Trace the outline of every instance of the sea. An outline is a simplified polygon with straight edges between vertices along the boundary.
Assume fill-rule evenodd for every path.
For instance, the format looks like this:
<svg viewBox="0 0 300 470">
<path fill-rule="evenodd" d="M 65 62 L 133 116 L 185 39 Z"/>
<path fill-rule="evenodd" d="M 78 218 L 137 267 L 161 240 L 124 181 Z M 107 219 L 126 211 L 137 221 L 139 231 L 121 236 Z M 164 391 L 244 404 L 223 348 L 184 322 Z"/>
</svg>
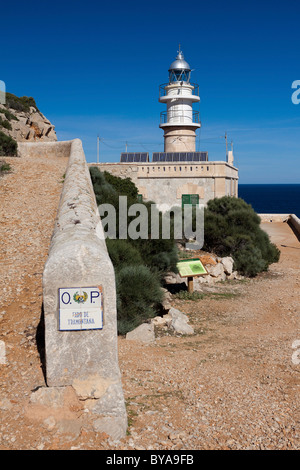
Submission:
<svg viewBox="0 0 300 470">
<path fill-rule="evenodd" d="M 300 184 L 238 184 L 238 196 L 250 204 L 257 213 L 266 214 L 294 214 L 300 218 Z"/>
</svg>

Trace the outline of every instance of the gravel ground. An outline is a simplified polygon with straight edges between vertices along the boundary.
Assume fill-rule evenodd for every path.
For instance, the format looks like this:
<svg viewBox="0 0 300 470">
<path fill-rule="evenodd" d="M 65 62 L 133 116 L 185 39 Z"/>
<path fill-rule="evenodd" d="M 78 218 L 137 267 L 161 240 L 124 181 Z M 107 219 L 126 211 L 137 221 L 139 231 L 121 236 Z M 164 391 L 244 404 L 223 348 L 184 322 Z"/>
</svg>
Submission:
<svg viewBox="0 0 300 470">
<path fill-rule="evenodd" d="M 154 343 L 146 345 L 119 337 L 119 358 L 129 422 L 128 435 L 120 442 L 113 442 L 105 435 L 94 432 L 82 405 L 70 392 L 62 410 L 52 406 L 36 407 L 30 401 L 33 391 L 45 385 L 38 347 L 42 298 L 41 276 L 46 258 L 66 165 L 66 159 L 46 159 L 41 156 L 33 159 L 6 158 L 13 168 L 13 172 L 0 178 L 1 217 L 0 222 L 1 243 L 0 262 L 0 340 L 5 346 L 5 364 L 0 364 L 0 450 L 19 449 L 53 450 L 58 449 L 190 450 L 213 449 L 300 449 L 299 406 L 300 365 L 293 358 L 293 342 L 300 339 L 299 272 L 300 244 L 287 224 L 263 224 L 282 252 L 280 262 L 255 279 L 220 283 L 212 287 L 203 287 L 204 298 L 196 301 L 185 301 L 172 298 L 172 305 L 187 314 L 196 334 L 189 336 L 173 336 L 167 331 L 160 330 Z"/>
</svg>

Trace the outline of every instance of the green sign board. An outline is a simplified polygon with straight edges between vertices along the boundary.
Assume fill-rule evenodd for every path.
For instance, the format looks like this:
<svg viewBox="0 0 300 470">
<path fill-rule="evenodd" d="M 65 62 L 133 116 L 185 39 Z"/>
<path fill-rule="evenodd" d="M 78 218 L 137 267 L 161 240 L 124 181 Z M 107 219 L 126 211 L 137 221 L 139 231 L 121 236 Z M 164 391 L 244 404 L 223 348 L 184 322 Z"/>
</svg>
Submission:
<svg viewBox="0 0 300 470">
<path fill-rule="evenodd" d="M 196 259 L 190 259 L 182 260 L 177 263 L 177 267 L 180 275 L 182 277 L 189 277 L 202 275 L 207 274 L 207 272 L 199 258 L 194 258 Z"/>
</svg>

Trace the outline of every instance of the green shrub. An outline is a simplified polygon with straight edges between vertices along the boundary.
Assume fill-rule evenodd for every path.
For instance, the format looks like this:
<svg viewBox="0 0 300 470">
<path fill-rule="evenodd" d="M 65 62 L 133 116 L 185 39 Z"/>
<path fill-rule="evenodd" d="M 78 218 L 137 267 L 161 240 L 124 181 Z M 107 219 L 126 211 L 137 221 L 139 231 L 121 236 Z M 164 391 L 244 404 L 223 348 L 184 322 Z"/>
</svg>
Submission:
<svg viewBox="0 0 300 470">
<path fill-rule="evenodd" d="M 143 261 L 142 257 L 138 249 L 137 249 L 127 240 L 123 240 L 115 239 L 117 240 L 107 238 L 106 243 L 109 255 L 112 262 L 117 272 L 125 266 L 132 265 L 142 265 Z"/>
<path fill-rule="evenodd" d="M 17 153 L 17 142 L 9 136 L 0 131 L 0 155 L 9 156 L 15 156 Z"/>
<path fill-rule="evenodd" d="M 111 185 L 117 191 L 119 195 L 125 195 L 129 198 L 135 200 L 137 199 L 138 194 L 138 190 L 137 188 L 130 178 L 120 178 L 113 175 L 106 171 L 104 171 L 104 175 L 105 181 Z"/>
<path fill-rule="evenodd" d="M 170 270 L 175 270 L 178 257 L 177 249 L 174 240 L 156 239 L 119 239 L 119 196 L 127 196 L 128 207 L 138 202 L 138 190 L 130 178 L 122 179 L 106 172 L 102 173 L 95 167 L 90 167 L 90 174 L 96 198 L 97 204 L 112 204 L 115 209 L 117 225 L 116 230 L 116 239 L 106 238 L 107 249 L 115 269 L 117 290 L 118 330 L 120 334 L 124 334 L 156 314 L 156 306 L 162 298 L 161 281 L 164 273 Z M 150 234 L 151 215 L 151 203 L 141 202 L 148 212 L 148 223 L 149 227 L 148 234 Z M 130 223 L 136 217 L 128 217 L 127 228 Z M 103 215 L 102 219 L 105 232 L 106 228 Z M 163 217 L 160 213 L 160 222 Z"/>
<path fill-rule="evenodd" d="M 0 108 L 0 113 L 5 115 L 6 119 L 9 121 L 14 120 L 19 121 L 17 117 L 8 110 L 4 108 Z"/>
<path fill-rule="evenodd" d="M 118 333 L 125 334 L 150 318 L 156 316 L 156 306 L 162 301 L 163 293 L 158 279 L 155 273 L 145 266 L 141 265 L 133 266 L 128 265 L 123 267 L 116 272 L 117 305 L 118 317 Z"/>
<path fill-rule="evenodd" d="M 35 109 L 39 112 L 37 106 L 33 97 L 28 97 L 24 96 L 22 97 L 18 97 L 13 94 L 9 93 L 6 93 L 6 107 L 9 108 L 15 109 L 16 111 L 23 112 L 29 112 L 31 106 L 37 108 Z"/>
<path fill-rule="evenodd" d="M 10 164 L 6 163 L 4 160 L 0 160 L 0 173 L 3 173 L 11 171 L 11 167 Z"/>
<path fill-rule="evenodd" d="M 1 116 L 0 118 L 0 126 L 7 129 L 8 130 L 12 130 L 12 127 L 9 121 L 7 120 L 2 120 Z"/>
<path fill-rule="evenodd" d="M 204 294 L 196 291 L 192 292 L 184 291 L 186 290 L 181 290 L 174 296 L 177 298 L 181 300 L 190 300 L 194 301 L 198 300 L 202 300 L 205 296 Z"/>
<path fill-rule="evenodd" d="M 205 210 L 204 227 L 204 250 L 216 253 L 219 256 L 232 256 L 234 260 L 234 268 L 242 274 L 249 276 L 254 276 L 258 273 L 267 270 L 271 263 L 278 262 L 280 255 L 279 249 L 271 242 L 267 233 L 262 230 L 260 226 L 260 218 L 249 204 L 247 204 L 243 199 L 226 196 L 221 198 L 217 198 L 209 201 Z"/>
</svg>

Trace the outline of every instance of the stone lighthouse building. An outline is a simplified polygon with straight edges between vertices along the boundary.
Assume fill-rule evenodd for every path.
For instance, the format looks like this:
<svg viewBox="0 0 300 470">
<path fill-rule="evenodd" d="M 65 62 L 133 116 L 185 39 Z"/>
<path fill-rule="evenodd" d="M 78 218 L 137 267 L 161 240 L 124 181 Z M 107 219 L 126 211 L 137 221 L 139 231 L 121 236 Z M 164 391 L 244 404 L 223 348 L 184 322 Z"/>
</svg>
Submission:
<svg viewBox="0 0 300 470">
<path fill-rule="evenodd" d="M 159 126 L 164 132 L 164 152 L 154 152 L 151 159 L 148 152 L 123 152 L 119 162 L 91 164 L 99 167 L 101 171 L 106 171 L 123 178 L 129 178 L 137 185 L 141 199 L 155 202 L 159 209 L 163 212 L 175 206 L 194 205 L 205 205 L 211 199 L 226 196 L 238 196 L 238 170 L 234 165 L 233 151 L 224 152 L 224 161 L 215 161 L 208 158 L 208 152 L 202 151 L 196 151 L 196 132 L 201 126 L 199 112 L 194 109 L 200 101 L 198 85 L 191 82 L 191 69 L 180 49 L 176 58 L 169 67 L 169 81 L 159 86 L 159 102 L 165 105 L 166 109 L 161 112 Z"/>
<path fill-rule="evenodd" d="M 184 56 L 179 47 L 178 54 L 175 61 L 172 62 L 169 69 L 169 82 L 159 86 L 159 102 L 167 104 L 167 110 L 160 113 L 160 126 L 164 131 L 164 150 L 166 153 L 173 152 L 195 152 L 195 147 L 196 131 L 201 125 L 199 118 L 199 112 L 193 110 L 193 103 L 200 102 L 199 92 L 199 88 L 197 84 L 191 83 L 190 79 L 191 73 L 191 69 L 188 63 L 184 60 Z"/>
</svg>

